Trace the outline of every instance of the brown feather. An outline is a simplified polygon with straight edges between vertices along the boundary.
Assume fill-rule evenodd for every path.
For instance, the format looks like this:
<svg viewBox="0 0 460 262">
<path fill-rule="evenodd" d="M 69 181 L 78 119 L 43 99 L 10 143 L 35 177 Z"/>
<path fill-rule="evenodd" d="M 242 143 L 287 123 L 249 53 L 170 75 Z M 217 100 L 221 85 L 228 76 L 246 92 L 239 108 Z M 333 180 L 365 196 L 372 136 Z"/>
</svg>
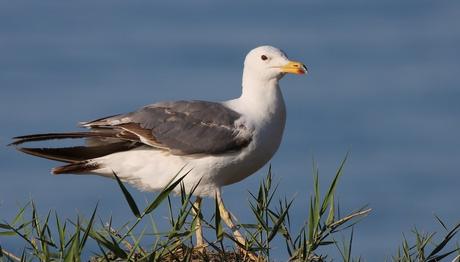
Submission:
<svg viewBox="0 0 460 262">
<path fill-rule="evenodd" d="M 74 163 L 100 157 L 114 153 L 118 152 L 125 151 L 138 147 L 139 145 L 138 143 L 130 142 L 119 142 L 98 146 L 79 146 L 75 147 L 55 148 L 28 148 L 16 147 L 16 149 L 24 153 L 48 159 L 70 163 Z"/>
<path fill-rule="evenodd" d="M 8 145 L 18 145 L 27 142 L 40 141 L 58 139 L 73 139 L 93 137 L 108 138 L 118 138 L 112 130 L 111 132 L 80 132 L 58 133 L 54 133 L 38 134 L 22 136 L 14 137 L 15 141 Z"/>
<path fill-rule="evenodd" d="M 135 123 L 125 123 L 127 124 L 123 124 L 117 125 L 120 127 L 126 131 L 127 132 L 122 132 L 122 134 L 126 133 L 127 136 L 131 135 L 137 136 L 138 139 L 147 144 L 156 148 L 167 150 L 169 150 L 169 148 L 165 145 L 161 144 L 154 136 L 152 132 L 152 130 L 143 128 L 139 124 Z"/>
<path fill-rule="evenodd" d="M 62 174 L 71 173 L 76 174 L 83 173 L 87 173 L 97 169 L 101 168 L 100 164 L 95 163 L 87 161 L 83 161 L 83 162 L 72 163 L 67 165 L 56 167 L 52 169 L 52 173 L 57 175 L 58 174 Z"/>
</svg>

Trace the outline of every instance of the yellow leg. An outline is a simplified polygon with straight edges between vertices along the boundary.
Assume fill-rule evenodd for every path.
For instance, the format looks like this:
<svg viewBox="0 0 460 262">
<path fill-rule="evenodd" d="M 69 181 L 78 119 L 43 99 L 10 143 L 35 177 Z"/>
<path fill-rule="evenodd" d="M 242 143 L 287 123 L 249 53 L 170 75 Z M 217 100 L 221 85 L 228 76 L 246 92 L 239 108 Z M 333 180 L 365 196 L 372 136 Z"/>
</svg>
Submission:
<svg viewBox="0 0 460 262">
<path fill-rule="evenodd" d="M 237 245 L 237 248 L 244 254 L 250 258 L 254 261 L 259 261 L 257 256 L 253 253 L 246 250 L 247 249 L 241 248 L 242 245 L 244 247 L 246 244 L 245 238 L 242 235 L 237 229 L 237 228 L 232 219 L 232 217 L 229 211 L 225 208 L 220 192 L 219 191 L 216 193 L 216 197 L 218 202 L 219 212 L 220 212 L 221 218 L 232 231 L 233 234 L 235 239 L 241 245 Z"/>
<path fill-rule="evenodd" d="M 196 217 L 195 233 L 196 235 L 196 243 L 195 250 L 202 252 L 205 250 L 205 246 L 203 238 L 202 227 L 201 220 L 199 216 L 201 208 L 201 204 L 202 198 L 197 196 L 192 209 Z"/>
</svg>

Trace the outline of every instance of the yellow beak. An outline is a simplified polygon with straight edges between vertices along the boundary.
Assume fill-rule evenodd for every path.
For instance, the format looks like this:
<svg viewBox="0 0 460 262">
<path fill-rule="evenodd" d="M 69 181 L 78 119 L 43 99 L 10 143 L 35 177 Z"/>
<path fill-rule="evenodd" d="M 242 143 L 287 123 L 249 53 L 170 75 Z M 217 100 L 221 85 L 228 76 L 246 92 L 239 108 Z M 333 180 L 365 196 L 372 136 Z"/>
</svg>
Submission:
<svg viewBox="0 0 460 262">
<path fill-rule="evenodd" d="M 303 63 L 294 61 L 289 61 L 287 64 L 281 67 L 281 72 L 285 73 L 300 74 L 305 74 L 308 72 L 307 68 Z"/>
</svg>

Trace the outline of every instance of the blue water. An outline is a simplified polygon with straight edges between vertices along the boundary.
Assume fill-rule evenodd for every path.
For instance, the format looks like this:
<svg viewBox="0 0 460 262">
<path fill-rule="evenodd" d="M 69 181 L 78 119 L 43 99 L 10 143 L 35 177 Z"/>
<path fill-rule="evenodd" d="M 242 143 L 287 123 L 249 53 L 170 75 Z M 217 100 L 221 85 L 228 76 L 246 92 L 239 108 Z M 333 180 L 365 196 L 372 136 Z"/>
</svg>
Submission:
<svg viewBox="0 0 460 262">
<path fill-rule="evenodd" d="M 283 144 L 271 162 L 281 197 L 298 195 L 291 215 L 299 226 L 306 215 L 307 198 L 312 192 L 311 177 L 312 157 L 319 163 L 321 181 L 326 184 L 347 152 L 351 152 L 338 191 L 342 211 L 350 211 L 366 204 L 373 208 L 372 214 L 356 226 L 353 253 L 370 261 L 381 261 L 395 253 L 404 233 L 409 236 L 413 226 L 428 231 L 443 229 L 435 223 L 434 213 L 451 225 L 460 220 L 458 187 L 460 178 L 460 2 L 419 0 L 399 1 L 236 1 L 229 3 L 206 1 L 155 3 L 140 1 L 103 0 L 66 3 L 59 1 L 44 0 L 40 1 L 1 1 L 0 9 L 0 218 L 9 220 L 21 204 L 33 198 L 41 210 L 55 209 L 64 217 L 75 217 L 78 212 L 88 216 L 99 200 L 100 216 L 114 215 L 120 223 L 132 217 L 115 182 L 98 177 L 52 176 L 48 171 L 56 163 L 23 155 L 5 146 L 13 136 L 41 132 L 73 130 L 77 122 L 128 111 L 156 101 L 184 99 L 223 100 L 239 96 L 242 64 L 246 52 L 259 45 L 268 44 L 282 48 L 291 58 L 308 64 L 311 74 L 306 77 L 288 76 L 281 82 L 288 109 L 288 117 Z M 242 221 L 250 220 L 249 208 L 243 204 L 248 197 L 247 190 L 256 190 L 258 182 L 267 171 L 267 167 L 239 184 L 225 188 L 224 197 L 230 210 Z M 1 236 L 0 246 L 15 250 L 17 243 Z M 275 258 L 282 261 L 287 257 L 280 242 L 275 251 Z M 151 196 L 131 190 L 140 204 Z"/>
</svg>

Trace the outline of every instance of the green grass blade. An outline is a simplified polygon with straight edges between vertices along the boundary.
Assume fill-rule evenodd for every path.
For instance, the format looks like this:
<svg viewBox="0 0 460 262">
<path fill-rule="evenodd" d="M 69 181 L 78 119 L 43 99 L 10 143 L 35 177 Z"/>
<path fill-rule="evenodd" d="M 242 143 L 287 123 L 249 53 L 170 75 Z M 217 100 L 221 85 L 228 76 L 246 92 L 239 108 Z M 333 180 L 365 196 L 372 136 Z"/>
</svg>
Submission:
<svg viewBox="0 0 460 262">
<path fill-rule="evenodd" d="M 116 179 L 117 182 L 122 191 L 124 196 L 128 203 L 131 210 L 135 216 L 139 218 L 141 215 L 138 207 L 134 199 L 127 189 L 121 181 L 114 171 L 112 171 L 113 174 Z"/>
<path fill-rule="evenodd" d="M 255 206 L 251 203 L 249 203 L 250 205 L 251 210 L 252 210 L 255 217 L 257 219 L 258 225 L 262 226 L 262 227 L 265 231 L 269 231 L 268 225 L 267 225 L 263 219 L 261 214 L 260 214 Z"/>
<path fill-rule="evenodd" d="M 13 228 L 9 225 L 0 223 L 0 228 L 5 229 L 10 229 Z"/>
<path fill-rule="evenodd" d="M 103 248 L 102 247 L 100 243 L 98 241 L 97 244 L 100 250 L 103 255 L 105 260 L 103 261 L 110 261 L 110 260 L 107 254 Z"/>
<path fill-rule="evenodd" d="M 350 237 L 348 245 L 347 258 L 347 262 L 350 261 L 351 261 L 351 253 L 353 241 L 354 231 L 354 226 L 353 228 L 352 226 L 351 231 Z"/>
<path fill-rule="evenodd" d="M 62 255 L 64 251 L 65 239 L 65 224 L 62 226 L 60 222 L 59 218 L 57 214 L 57 212 L 55 212 L 55 217 L 56 225 L 59 237 L 59 251 L 61 255 L 60 259 L 61 257 L 62 259 Z"/>
<path fill-rule="evenodd" d="M 68 262 L 79 261 L 79 255 L 80 237 L 80 233 L 81 227 L 79 218 L 77 217 L 75 232 L 71 238 L 70 243 L 69 241 L 70 247 L 67 253 L 66 253 L 64 258 L 64 262 Z"/>
<path fill-rule="evenodd" d="M 453 237 L 457 234 L 460 229 L 460 223 L 450 230 L 441 243 L 436 246 L 433 250 L 428 256 L 428 258 L 433 256 L 442 250 Z"/>
<path fill-rule="evenodd" d="M 0 231 L 0 236 L 16 236 L 17 234 L 15 232 L 11 231 Z"/>
<path fill-rule="evenodd" d="M 10 224 L 14 225 L 18 222 L 20 221 L 18 220 L 23 220 L 23 215 L 25 211 L 29 206 L 31 202 L 28 202 L 27 204 L 22 207 L 13 220 L 14 221 Z"/>
<path fill-rule="evenodd" d="M 169 186 L 162 190 L 152 203 L 144 210 L 144 214 L 148 214 L 150 213 L 157 208 L 178 184 L 188 175 L 190 171 L 187 172 L 187 173 L 174 182 L 169 185 Z"/>
<path fill-rule="evenodd" d="M 90 221 L 88 223 L 87 227 L 85 231 L 79 247 L 80 251 L 82 251 L 84 246 L 85 245 L 89 235 L 90 231 L 92 228 L 94 221 L 95 216 L 98 206 L 98 204 L 96 204 L 96 207 L 95 207 L 90 219 Z"/>
<path fill-rule="evenodd" d="M 128 253 L 127 261 L 130 261 L 131 257 L 132 259 L 133 257 L 136 253 L 136 251 L 139 247 L 140 241 L 141 241 L 143 237 L 145 232 L 145 227 L 140 234 L 138 239 L 135 242 L 129 254 Z"/>
<path fill-rule="evenodd" d="M 343 172 L 343 168 L 347 159 L 349 154 L 347 153 L 345 157 L 341 163 L 331 184 L 326 194 L 321 207 L 320 214 L 322 214 L 325 212 L 331 201 L 335 192 L 336 187 L 339 179 Z"/>
<path fill-rule="evenodd" d="M 116 241 L 110 241 L 104 237 L 100 234 L 91 230 L 90 232 L 90 236 L 100 244 L 108 249 L 114 253 L 117 257 L 121 258 L 125 258 L 128 256 L 127 255 L 124 250 L 120 247 Z"/>
<path fill-rule="evenodd" d="M 308 242 L 311 243 L 313 242 L 313 238 L 315 229 L 314 226 L 315 226 L 314 215 L 313 199 L 311 196 L 310 201 L 310 206 L 308 220 Z"/>
<path fill-rule="evenodd" d="M 271 241 L 275 236 L 278 232 L 280 227 L 284 221 L 286 216 L 288 213 L 291 206 L 293 202 L 293 200 L 291 200 L 287 206 L 285 208 L 274 225 L 272 230 L 271 231 L 271 232 L 267 239 L 268 242 L 272 242 Z"/>
<path fill-rule="evenodd" d="M 326 220 L 326 226 L 328 226 L 335 222 L 335 198 L 333 194 L 332 196 L 329 207 L 329 212 L 328 216 Z"/>
<path fill-rule="evenodd" d="M 437 220 L 446 231 L 448 231 L 448 229 L 443 221 L 435 214 L 436 215 L 434 215 Z"/>
<path fill-rule="evenodd" d="M 426 260 L 428 262 L 436 262 L 440 261 L 454 253 L 458 251 L 460 249 L 456 248 L 458 249 L 455 249 L 451 251 L 445 253 Z M 452 260 L 452 262 L 457 261 L 459 260 Z"/>
<path fill-rule="evenodd" d="M 78 243 L 79 237 L 76 236 L 78 235 L 74 235 L 72 238 L 72 241 L 69 249 L 64 258 L 64 262 L 74 262 L 77 257 L 77 250 L 79 245 Z"/>
</svg>

